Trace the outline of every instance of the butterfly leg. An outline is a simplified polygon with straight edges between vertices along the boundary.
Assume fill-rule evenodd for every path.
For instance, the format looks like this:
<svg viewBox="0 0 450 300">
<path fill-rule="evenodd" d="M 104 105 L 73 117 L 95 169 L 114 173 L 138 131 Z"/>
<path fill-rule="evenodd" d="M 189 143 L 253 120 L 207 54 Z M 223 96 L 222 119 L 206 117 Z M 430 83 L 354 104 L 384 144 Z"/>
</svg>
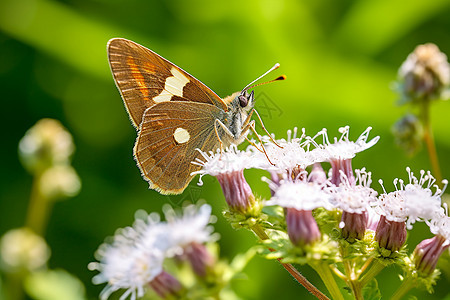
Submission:
<svg viewBox="0 0 450 300">
<path fill-rule="evenodd" d="M 214 126 L 215 128 L 215 132 L 216 136 L 219 141 L 220 145 L 220 151 L 222 154 L 223 150 L 223 144 L 222 140 L 219 135 L 218 133 L 218 129 L 219 127 L 223 129 L 225 133 L 231 137 L 233 137 L 233 135 L 231 131 L 227 128 L 225 124 L 223 124 L 220 120 L 216 119 L 215 122 Z"/>
<path fill-rule="evenodd" d="M 266 151 L 262 141 L 260 137 L 257 133 L 255 127 L 255 121 L 253 120 L 247 124 L 242 130 L 243 133 L 247 132 L 250 129 L 254 132 L 258 140 L 261 144 L 261 146 L 262 150 L 258 148 L 258 147 L 255 143 L 250 140 L 245 136 L 245 139 L 253 146 L 259 151 L 265 154 L 266 157 L 270 164 L 274 165 L 274 166 L 276 165 L 272 163 Z"/>
<path fill-rule="evenodd" d="M 249 113 L 249 117 L 254 111 L 257 116 L 261 124 L 262 128 L 266 133 L 274 144 L 280 148 L 284 148 L 276 142 L 273 138 L 271 134 L 269 133 L 265 127 L 261 118 L 258 112 L 253 108 L 250 114 Z"/>
</svg>

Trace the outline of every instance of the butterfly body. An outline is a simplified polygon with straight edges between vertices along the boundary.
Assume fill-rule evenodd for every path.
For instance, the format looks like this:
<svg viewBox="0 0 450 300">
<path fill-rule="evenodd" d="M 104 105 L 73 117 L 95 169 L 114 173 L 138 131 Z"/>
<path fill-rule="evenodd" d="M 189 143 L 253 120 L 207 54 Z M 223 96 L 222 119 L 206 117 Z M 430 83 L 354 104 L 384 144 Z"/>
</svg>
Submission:
<svg viewBox="0 0 450 300">
<path fill-rule="evenodd" d="M 215 151 L 219 148 L 241 143 L 247 135 L 250 127 L 254 123 L 250 119 L 254 105 L 254 95 L 245 91 L 236 93 L 223 99 L 191 75 L 147 48 L 126 39 L 113 39 L 108 42 L 108 57 L 112 73 L 132 122 L 139 132 L 134 148 L 134 156 L 144 178 L 149 182 L 149 186 L 163 194 L 180 194 L 194 177 L 190 174 L 201 167 L 190 163 L 201 156 L 200 152 Z"/>
</svg>

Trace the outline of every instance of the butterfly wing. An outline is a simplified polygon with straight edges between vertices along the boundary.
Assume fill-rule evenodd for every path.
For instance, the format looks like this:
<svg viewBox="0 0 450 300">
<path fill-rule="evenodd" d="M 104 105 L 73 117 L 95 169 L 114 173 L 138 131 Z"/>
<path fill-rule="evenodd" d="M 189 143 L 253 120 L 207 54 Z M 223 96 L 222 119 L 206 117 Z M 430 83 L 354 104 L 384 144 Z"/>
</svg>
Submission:
<svg viewBox="0 0 450 300">
<path fill-rule="evenodd" d="M 173 101 L 185 101 L 205 103 L 213 105 L 223 110 L 227 110 L 226 105 L 218 95 L 198 80 L 183 70 L 152 51 L 138 44 L 128 40 L 119 38 L 109 40 L 107 47 L 109 63 L 115 81 L 121 94 L 130 117 L 134 126 L 138 129 L 146 109 L 158 103 Z"/>
<path fill-rule="evenodd" d="M 149 182 L 150 188 L 155 189 L 163 194 L 178 194 L 182 192 L 193 178 L 191 173 L 200 169 L 200 167 L 190 163 L 201 156 L 197 148 L 205 152 L 216 149 L 220 146 L 213 127 L 216 119 L 222 120 L 223 111 L 213 105 L 204 103 L 170 101 L 156 104 L 145 111 L 141 125 L 139 135 L 134 148 L 134 154 L 143 175 Z"/>
</svg>

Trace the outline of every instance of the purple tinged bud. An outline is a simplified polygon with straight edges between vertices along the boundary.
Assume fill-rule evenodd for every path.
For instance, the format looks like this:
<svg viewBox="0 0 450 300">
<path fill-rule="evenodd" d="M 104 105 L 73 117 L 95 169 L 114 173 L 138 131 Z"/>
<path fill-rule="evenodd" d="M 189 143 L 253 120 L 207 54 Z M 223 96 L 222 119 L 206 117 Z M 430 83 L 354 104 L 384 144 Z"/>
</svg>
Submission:
<svg viewBox="0 0 450 300">
<path fill-rule="evenodd" d="M 184 248 L 184 254 L 191 265 L 195 273 L 200 277 L 204 277 L 208 274 L 215 262 L 215 260 L 204 244 L 193 242 Z"/>
<path fill-rule="evenodd" d="M 269 171 L 271 176 L 271 181 L 272 181 L 274 186 L 278 187 L 280 184 L 280 182 L 283 178 L 282 174 L 277 173 L 279 172 L 273 171 Z M 275 193 L 274 189 L 271 188 L 271 195 L 272 197 Z"/>
<path fill-rule="evenodd" d="M 376 239 L 380 247 L 392 251 L 392 252 L 397 251 L 402 247 L 406 240 L 407 233 L 406 226 L 406 222 L 399 222 L 391 221 L 387 220 L 385 216 L 381 215 L 376 231 L 375 239 Z"/>
<path fill-rule="evenodd" d="M 287 231 L 290 239 L 292 243 L 296 246 L 301 246 L 308 245 L 312 244 L 317 241 L 320 240 L 321 236 L 318 226 L 310 210 L 298 210 L 294 208 L 286 208 L 286 217 Z"/>
<path fill-rule="evenodd" d="M 350 242 L 354 242 L 356 238 L 357 239 L 363 239 L 367 226 L 368 220 L 367 212 L 360 213 L 351 213 L 343 210 L 342 217 L 340 226 L 342 229 L 342 234 L 343 238 Z"/>
<path fill-rule="evenodd" d="M 245 213 L 254 205 L 255 199 L 251 189 L 244 177 L 243 170 L 240 170 L 227 173 L 219 174 L 216 176 L 221 186 L 227 203 L 231 211 Z"/>
<path fill-rule="evenodd" d="M 431 275 L 436 267 L 437 262 L 442 253 L 449 247 L 449 244 L 445 238 L 440 235 L 436 235 L 435 237 L 428 239 L 424 240 L 417 245 L 414 251 L 413 256 L 413 260 L 415 265 L 418 272 L 425 276 Z"/>
<path fill-rule="evenodd" d="M 351 159 L 331 159 L 330 162 L 332 168 L 331 183 L 336 184 L 334 185 L 339 186 L 341 182 L 341 171 L 343 172 L 351 186 L 355 185 L 356 180 L 353 174 L 352 166 L 351 163 Z"/>
<path fill-rule="evenodd" d="M 153 279 L 149 284 L 156 293 L 163 299 L 172 298 L 175 296 L 179 295 L 183 288 L 180 282 L 174 277 L 168 273 L 163 271 Z"/>
<path fill-rule="evenodd" d="M 311 182 L 313 182 L 317 184 L 325 184 L 325 183 L 327 180 L 327 175 L 323 169 L 320 163 L 314 163 L 313 167 L 308 177 L 308 181 Z"/>
</svg>

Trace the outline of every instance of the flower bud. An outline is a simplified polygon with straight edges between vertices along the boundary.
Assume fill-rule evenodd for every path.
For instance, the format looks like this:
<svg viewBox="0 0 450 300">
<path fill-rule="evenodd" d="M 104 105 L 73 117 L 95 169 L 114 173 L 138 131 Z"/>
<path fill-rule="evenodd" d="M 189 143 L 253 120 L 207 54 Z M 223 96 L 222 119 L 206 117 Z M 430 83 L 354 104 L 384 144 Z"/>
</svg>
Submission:
<svg viewBox="0 0 450 300">
<path fill-rule="evenodd" d="M 43 238 L 37 235 L 28 228 L 21 228 L 8 231 L 1 239 L 0 244 L 0 255 L 5 269 L 11 271 L 24 270 L 33 271 L 45 266 L 50 256 L 50 250 Z"/>
<path fill-rule="evenodd" d="M 40 179 L 40 191 L 43 196 L 47 199 L 58 199 L 68 197 L 72 197 L 76 195 L 79 191 L 81 187 L 81 183 L 79 178 L 75 170 L 71 166 L 67 165 L 58 165 L 45 170 Z"/>
<path fill-rule="evenodd" d="M 42 119 L 36 123 L 33 127 L 29 129 L 19 143 L 19 155 L 23 165 L 31 173 L 41 172 L 51 166 L 58 164 L 68 164 L 70 156 L 73 154 L 74 148 L 72 137 L 68 131 L 63 127 L 59 121 L 51 119 Z"/>
<path fill-rule="evenodd" d="M 396 144 L 401 148 L 409 155 L 414 155 L 421 148 L 424 132 L 423 126 L 421 122 L 415 115 L 411 114 L 407 114 L 402 118 L 395 123 L 392 128 L 392 132 L 394 136 Z"/>
<path fill-rule="evenodd" d="M 250 187 L 244 177 L 243 170 L 238 171 L 234 171 L 227 173 L 223 173 L 216 175 L 216 179 L 217 178 L 221 186 L 227 203 L 231 211 L 239 212 L 244 213 L 250 209 L 255 203 L 255 198 Z"/>
<path fill-rule="evenodd" d="M 439 258 L 443 251 L 447 249 L 449 245 L 445 238 L 440 235 L 436 235 L 435 237 L 428 239 L 424 240 L 417 245 L 414 251 L 413 256 L 413 260 L 417 270 L 421 275 L 426 276 L 431 275 L 436 267 L 437 262 Z"/>
<path fill-rule="evenodd" d="M 327 180 L 327 176 L 320 163 L 314 163 L 314 164 L 310 173 L 308 177 L 308 181 L 311 182 L 313 182 L 317 184 L 325 184 Z"/>
<path fill-rule="evenodd" d="M 341 181 L 342 173 L 346 177 L 350 185 L 354 185 L 355 183 L 355 179 L 351 163 L 351 159 L 331 159 L 330 162 L 332 169 L 332 173 L 331 177 L 330 182 L 338 186 L 340 185 Z"/>
<path fill-rule="evenodd" d="M 367 225 L 368 219 L 367 212 L 357 213 L 351 213 L 343 210 L 340 226 L 342 229 L 342 237 L 348 241 L 353 243 L 357 239 L 363 239 Z"/>
<path fill-rule="evenodd" d="M 298 210 L 294 208 L 286 208 L 286 217 L 287 231 L 290 239 L 293 244 L 297 246 L 301 246 L 308 245 L 312 244 L 317 241 L 320 240 L 321 236 L 318 226 L 310 210 Z"/>
<path fill-rule="evenodd" d="M 398 251 L 402 247 L 406 240 L 407 234 L 406 226 L 405 222 L 397 222 L 386 219 L 386 216 L 382 215 L 378 224 L 376 231 L 375 239 L 376 239 L 380 247 L 389 250 L 393 252 Z"/>
<path fill-rule="evenodd" d="M 153 279 L 149 284 L 152 288 L 161 298 L 166 299 L 170 299 L 174 298 L 180 294 L 183 288 L 180 282 L 174 277 L 165 271 L 163 271 Z"/>
<path fill-rule="evenodd" d="M 450 66 L 447 60 L 447 56 L 439 50 L 435 44 L 429 43 L 428 44 L 420 45 L 415 48 L 414 52 L 410 54 L 399 70 L 400 89 L 403 104 L 406 102 L 417 103 L 424 100 L 432 100 L 442 98 L 443 94 L 450 84 Z"/>
<path fill-rule="evenodd" d="M 184 248 L 184 255 L 192 266 L 192 268 L 197 275 L 201 277 L 205 277 L 210 271 L 215 262 L 215 260 L 204 244 L 196 243 L 197 242 L 192 242 Z"/>
</svg>

